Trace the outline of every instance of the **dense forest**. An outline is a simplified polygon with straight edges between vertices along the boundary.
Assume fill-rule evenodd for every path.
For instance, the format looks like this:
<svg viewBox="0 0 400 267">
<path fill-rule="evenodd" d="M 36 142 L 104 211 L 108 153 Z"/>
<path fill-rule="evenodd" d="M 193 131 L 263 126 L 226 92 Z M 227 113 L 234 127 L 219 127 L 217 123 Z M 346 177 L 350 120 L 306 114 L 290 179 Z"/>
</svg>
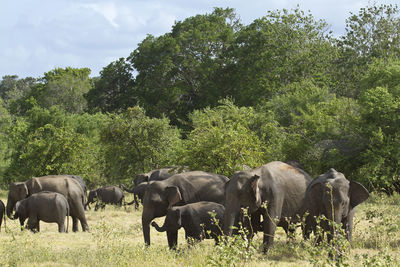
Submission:
<svg viewBox="0 0 400 267">
<path fill-rule="evenodd" d="M 325 172 L 332 167 L 344 173 L 349 179 L 361 182 L 370 190 L 378 190 L 387 192 L 400 191 L 400 8 L 392 5 L 370 5 L 349 16 L 343 36 L 332 33 L 325 20 L 316 20 L 313 15 L 300 9 L 271 11 L 248 25 L 243 25 L 233 9 L 215 8 L 211 14 L 197 15 L 175 23 L 170 31 L 160 36 L 149 35 L 125 58 L 121 58 L 104 67 L 98 77 L 92 78 L 89 68 L 58 68 L 48 71 L 38 78 L 20 78 L 15 75 L 4 76 L 0 81 L 0 182 L 5 189 L 10 182 L 25 180 L 30 177 L 52 174 L 78 174 L 92 186 L 103 184 L 117 184 L 130 181 L 139 173 L 166 166 L 176 165 L 228 175 L 247 166 L 254 167 L 275 160 L 296 160 L 314 177 Z"/>
</svg>

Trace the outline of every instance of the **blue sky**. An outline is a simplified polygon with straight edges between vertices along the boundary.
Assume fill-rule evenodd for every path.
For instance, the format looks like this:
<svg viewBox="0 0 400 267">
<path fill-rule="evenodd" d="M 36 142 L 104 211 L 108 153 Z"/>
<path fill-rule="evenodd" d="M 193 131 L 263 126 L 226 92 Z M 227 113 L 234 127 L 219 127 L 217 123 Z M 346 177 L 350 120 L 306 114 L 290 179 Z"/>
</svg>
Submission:
<svg viewBox="0 0 400 267">
<path fill-rule="evenodd" d="M 345 31 L 345 20 L 350 16 L 350 12 L 357 13 L 360 8 L 365 7 L 370 3 L 385 4 L 397 4 L 399 0 L 374 1 L 362 0 L 357 1 L 343 0 L 305 0 L 301 1 L 279 0 L 230 0 L 198 0 L 194 1 L 186 0 L 174 0 L 164 1 L 148 0 L 144 1 L 130 0 L 99 1 L 95 0 L 43 0 L 39 1 L 29 0 L 7 0 L 1 2 L 0 13 L 0 78 L 6 75 L 18 75 L 21 79 L 28 76 L 35 77 L 41 77 L 46 72 L 58 67 L 89 67 L 92 71 L 92 76 L 98 76 L 100 71 L 110 63 L 121 57 L 127 57 L 148 34 L 158 36 L 170 31 L 175 21 L 181 21 L 188 17 L 212 12 L 214 7 L 233 7 L 244 25 L 250 24 L 253 20 L 264 16 L 268 10 L 285 9 L 292 9 L 299 5 L 302 10 L 309 11 L 317 19 L 324 19 L 330 26 L 335 35 L 342 35 Z"/>
</svg>

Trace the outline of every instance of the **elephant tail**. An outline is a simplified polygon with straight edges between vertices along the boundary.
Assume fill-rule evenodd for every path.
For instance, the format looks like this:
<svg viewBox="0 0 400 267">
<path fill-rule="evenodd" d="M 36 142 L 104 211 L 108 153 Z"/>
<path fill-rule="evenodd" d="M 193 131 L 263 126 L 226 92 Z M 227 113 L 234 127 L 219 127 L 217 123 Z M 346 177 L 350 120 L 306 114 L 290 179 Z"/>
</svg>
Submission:
<svg viewBox="0 0 400 267">
<path fill-rule="evenodd" d="M 67 204 L 67 213 L 66 218 L 67 222 L 66 233 L 68 233 L 69 226 L 69 222 L 70 208 L 68 202 Z"/>
<path fill-rule="evenodd" d="M 120 184 L 119 186 L 122 190 L 127 192 L 130 193 L 134 193 L 134 189 L 133 188 L 131 189 L 127 188 L 124 184 Z"/>
</svg>

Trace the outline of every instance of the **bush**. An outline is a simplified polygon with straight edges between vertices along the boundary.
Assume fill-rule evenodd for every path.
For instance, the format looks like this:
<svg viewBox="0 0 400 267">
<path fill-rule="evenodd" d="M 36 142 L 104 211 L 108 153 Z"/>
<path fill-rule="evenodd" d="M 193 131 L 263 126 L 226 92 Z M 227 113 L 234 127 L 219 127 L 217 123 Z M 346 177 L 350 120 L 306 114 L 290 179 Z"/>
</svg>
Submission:
<svg viewBox="0 0 400 267">
<path fill-rule="evenodd" d="M 161 119 L 147 117 L 141 107 L 134 107 L 127 109 L 124 113 L 111 115 L 109 124 L 102 130 L 101 137 L 102 151 L 105 163 L 103 172 L 107 182 L 119 182 L 129 179 L 133 179 L 137 173 L 145 172 L 154 169 L 176 164 L 177 160 L 176 156 L 176 152 L 181 146 L 180 134 L 177 128 L 170 126 L 169 121 L 166 117 Z"/>
</svg>

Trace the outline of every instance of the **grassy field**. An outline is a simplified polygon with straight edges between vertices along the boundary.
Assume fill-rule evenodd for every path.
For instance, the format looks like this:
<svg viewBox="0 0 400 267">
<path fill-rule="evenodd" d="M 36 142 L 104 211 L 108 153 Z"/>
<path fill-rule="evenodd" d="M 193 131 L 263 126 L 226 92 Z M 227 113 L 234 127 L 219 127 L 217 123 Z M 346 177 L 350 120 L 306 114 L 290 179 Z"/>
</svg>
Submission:
<svg viewBox="0 0 400 267">
<path fill-rule="evenodd" d="M 313 241 L 303 241 L 298 228 L 295 240 L 288 241 L 282 229 L 278 230 L 274 246 L 266 256 L 260 251 L 262 236 L 259 232 L 249 248 L 245 241 L 237 240 L 235 244 L 215 246 L 213 240 L 207 240 L 191 247 L 187 245 L 181 229 L 179 239 L 179 249 L 171 252 L 167 247 L 167 242 L 165 234 L 159 233 L 152 229 L 151 234 L 152 245 L 148 248 L 144 246 L 141 228 L 141 210 L 135 211 L 132 206 L 121 208 L 107 205 L 105 210 L 95 212 L 93 209 L 87 212 L 87 217 L 91 232 L 82 232 L 61 234 L 57 233 L 57 225 L 41 222 L 41 232 L 34 234 L 29 231 L 20 231 L 18 220 L 7 220 L 7 228 L 5 232 L 3 225 L 0 235 L 0 266 L 184 266 L 313 266 L 331 265 L 352 266 L 400 266 L 400 196 L 372 195 L 370 199 L 358 207 L 355 218 L 355 225 L 353 236 L 352 249 L 340 257 L 333 258 L 328 255 L 333 251 L 332 246 L 316 246 Z M 0 199 L 6 202 L 6 192 L 0 190 Z M 158 218 L 157 222 L 162 223 L 164 218 Z M 128 196 L 128 201 L 133 197 Z"/>
</svg>

